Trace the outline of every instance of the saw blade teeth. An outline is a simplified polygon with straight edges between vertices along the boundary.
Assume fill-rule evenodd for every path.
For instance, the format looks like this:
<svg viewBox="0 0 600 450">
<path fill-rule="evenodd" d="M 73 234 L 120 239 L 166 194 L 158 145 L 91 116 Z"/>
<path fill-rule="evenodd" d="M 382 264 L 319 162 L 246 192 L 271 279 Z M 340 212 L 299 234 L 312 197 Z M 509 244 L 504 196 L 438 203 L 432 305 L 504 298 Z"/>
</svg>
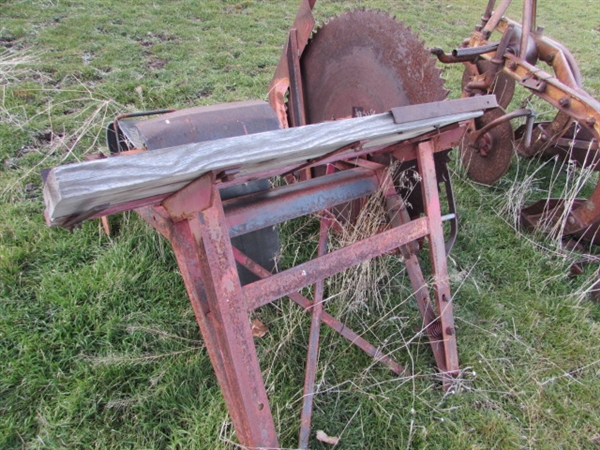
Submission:
<svg viewBox="0 0 600 450">
<path fill-rule="evenodd" d="M 403 21 L 399 21 L 385 11 L 368 9 L 361 7 L 330 18 L 314 29 L 300 60 L 303 81 L 307 123 L 315 123 L 335 117 L 349 116 L 353 107 L 358 106 L 377 112 L 383 112 L 400 105 L 424 103 L 446 99 L 447 95 L 443 80 L 432 56 L 425 48 L 424 42 Z"/>
</svg>

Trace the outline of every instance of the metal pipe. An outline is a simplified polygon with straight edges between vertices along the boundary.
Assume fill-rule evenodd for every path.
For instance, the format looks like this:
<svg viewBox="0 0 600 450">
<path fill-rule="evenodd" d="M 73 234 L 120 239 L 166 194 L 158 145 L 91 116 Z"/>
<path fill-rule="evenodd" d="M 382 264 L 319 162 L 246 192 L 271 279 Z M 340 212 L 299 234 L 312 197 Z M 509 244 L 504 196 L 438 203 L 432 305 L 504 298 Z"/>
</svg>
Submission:
<svg viewBox="0 0 600 450">
<path fill-rule="evenodd" d="M 470 137 L 471 145 L 476 145 L 480 138 L 491 129 L 499 125 L 500 124 L 518 117 L 529 116 L 533 114 L 532 110 L 528 109 L 520 109 L 504 115 L 494 120 L 475 132 Z"/>
<path fill-rule="evenodd" d="M 506 52 L 510 41 L 513 35 L 515 27 L 511 23 L 506 29 L 500 41 L 495 55 L 490 61 L 495 64 L 495 67 L 499 70 L 504 61 L 504 55 Z"/>
<path fill-rule="evenodd" d="M 454 49 L 451 54 L 456 58 L 468 57 L 468 56 L 472 57 L 487 53 L 494 51 L 499 47 L 499 43 L 494 43 L 475 47 L 462 48 Z"/>
<path fill-rule="evenodd" d="M 532 28 L 533 12 L 533 5 L 531 0 L 523 0 L 522 27 L 522 32 L 520 41 L 519 56 L 522 59 L 526 59 L 528 44 L 529 39 Z"/>
<path fill-rule="evenodd" d="M 523 135 L 524 142 L 524 146 L 527 150 L 531 145 L 533 131 L 534 121 L 535 123 L 535 118 L 534 114 L 531 114 L 531 115 L 527 117 L 524 136 Z"/>
<path fill-rule="evenodd" d="M 314 286 L 314 298 L 311 310 L 312 313 L 305 375 L 303 404 L 302 405 L 300 425 L 299 449 L 308 449 L 310 434 L 310 424 L 311 424 L 315 382 L 318 360 L 320 331 L 323 309 L 324 287 L 324 279 L 319 279 Z M 324 256 L 327 252 L 327 246 L 328 232 L 331 227 L 331 219 L 326 210 L 326 214 L 321 218 L 318 248 L 318 257 Z M 333 165 L 327 164 L 327 173 L 333 173 Z"/>
<path fill-rule="evenodd" d="M 457 57 L 450 53 L 450 54 L 445 53 L 443 49 L 438 47 L 434 47 L 430 49 L 430 53 L 436 56 L 441 63 L 448 64 L 464 62 L 474 62 L 478 55 L 470 55 L 459 57 Z"/>
<path fill-rule="evenodd" d="M 140 117 L 153 115 L 157 115 L 169 113 L 177 111 L 176 109 L 162 109 L 160 110 L 142 111 L 140 112 L 126 113 L 116 116 L 113 122 L 113 128 L 115 135 L 115 140 L 117 147 L 117 152 L 120 153 L 121 151 L 121 146 L 119 136 L 119 126 L 118 124 L 120 120 L 127 118 Z"/>
<path fill-rule="evenodd" d="M 266 192 L 262 191 L 223 201 L 230 237 L 238 236 L 286 221 L 300 216 L 317 212 L 351 200 L 375 193 L 379 186 L 376 172 L 362 168 L 356 168 L 280 187 Z"/>
<path fill-rule="evenodd" d="M 492 32 L 496 27 L 504 15 L 510 4 L 511 4 L 512 0 L 502 0 L 501 4 L 498 7 L 493 13 L 489 20 L 483 29 L 483 32 L 487 39 Z"/>
<path fill-rule="evenodd" d="M 489 0 L 488 4 L 484 13 L 482 17 L 482 26 L 486 25 L 490 18 L 495 5 L 495 0 Z"/>
</svg>

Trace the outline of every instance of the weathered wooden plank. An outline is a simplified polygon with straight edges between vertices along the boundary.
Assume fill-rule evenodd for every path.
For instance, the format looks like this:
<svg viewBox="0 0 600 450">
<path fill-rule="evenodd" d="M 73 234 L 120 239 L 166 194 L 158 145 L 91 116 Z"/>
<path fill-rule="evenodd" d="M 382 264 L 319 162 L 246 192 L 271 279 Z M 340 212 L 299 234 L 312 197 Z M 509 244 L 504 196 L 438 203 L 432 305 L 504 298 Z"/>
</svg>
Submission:
<svg viewBox="0 0 600 450">
<path fill-rule="evenodd" d="M 162 194 L 175 192 L 205 173 L 233 168 L 239 169 L 241 175 L 253 174 L 280 167 L 284 167 L 310 159 L 322 156 L 356 141 L 369 140 L 368 147 L 410 139 L 437 128 L 481 115 L 481 111 L 476 111 L 397 124 L 389 113 L 266 132 L 186 145 L 121 157 L 79 163 L 56 167 L 50 171 L 44 187 L 47 223 L 54 226 L 63 224 L 68 217 L 102 207 L 134 201 Z"/>
</svg>

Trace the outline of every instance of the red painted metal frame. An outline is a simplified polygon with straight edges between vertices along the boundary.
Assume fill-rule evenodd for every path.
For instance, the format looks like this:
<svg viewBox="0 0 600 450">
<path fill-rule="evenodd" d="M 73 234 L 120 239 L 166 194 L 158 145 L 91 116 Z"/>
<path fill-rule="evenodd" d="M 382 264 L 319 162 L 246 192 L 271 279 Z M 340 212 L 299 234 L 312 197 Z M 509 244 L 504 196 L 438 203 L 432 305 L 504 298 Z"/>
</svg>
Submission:
<svg viewBox="0 0 600 450">
<path fill-rule="evenodd" d="M 279 448 L 278 439 L 253 339 L 249 315 L 254 309 L 286 296 L 312 314 L 304 398 L 301 417 L 300 448 L 307 448 L 309 440 L 320 328 L 322 323 L 329 326 L 397 374 L 406 374 L 403 367 L 323 310 L 324 278 L 399 248 L 402 252 L 423 321 L 423 330 L 429 337 L 438 368 L 443 375 L 445 388 L 459 369 L 439 199 L 433 154 L 454 143 L 462 130 L 456 127 L 449 127 L 417 140 L 371 151 L 388 153 L 396 159 L 416 158 L 422 179 L 423 200 L 426 212 L 424 216 L 411 221 L 389 175 L 387 166 L 361 158 L 343 163 L 352 169 L 301 182 L 292 187 L 274 189 L 259 196 L 249 196 L 238 206 L 235 201 L 222 202 L 218 191 L 224 185 L 212 174 L 207 174 L 158 205 L 138 208 L 137 212 L 171 242 L 208 352 L 240 443 L 249 448 Z M 317 258 L 273 275 L 231 245 L 231 239 L 236 227 L 256 227 L 253 215 L 268 214 L 269 208 L 286 203 L 287 210 L 272 223 L 323 209 Z M 327 236 L 332 223 L 326 210 L 337 202 L 365 196 L 364 186 L 369 186 L 367 193 L 381 189 L 385 196 L 391 228 L 335 251 L 327 252 Z M 428 238 L 433 278 L 433 303 L 417 257 L 418 245 L 414 242 L 424 237 Z M 236 261 L 258 276 L 258 281 L 242 287 L 237 274 Z M 330 195 L 328 200 L 314 200 L 314 189 L 334 192 L 341 187 L 351 192 L 345 196 Z M 299 294 L 299 290 L 312 284 L 315 289 L 314 302 Z"/>
<path fill-rule="evenodd" d="M 322 321 L 323 307 L 323 302 L 325 290 L 325 279 L 319 279 L 314 286 L 314 299 L 310 309 L 312 313 L 306 365 L 303 403 L 301 412 L 300 427 L 299 448 L 308 448 L 310 433 L 310 425 L 312 417 L 312 410 L 314 394 L 314 388 L 318 362 L 320 331 Z M 320 220 L 320 229 L 318 247 L 318 257 L 323 257 L 327 252 L 327 245 L 328 233 L 333 221 L 327 209 Z M 326 174 L 330 175 L 334 173 L 334 166 L 329 163 L 326 167 Z"/>
</svg>

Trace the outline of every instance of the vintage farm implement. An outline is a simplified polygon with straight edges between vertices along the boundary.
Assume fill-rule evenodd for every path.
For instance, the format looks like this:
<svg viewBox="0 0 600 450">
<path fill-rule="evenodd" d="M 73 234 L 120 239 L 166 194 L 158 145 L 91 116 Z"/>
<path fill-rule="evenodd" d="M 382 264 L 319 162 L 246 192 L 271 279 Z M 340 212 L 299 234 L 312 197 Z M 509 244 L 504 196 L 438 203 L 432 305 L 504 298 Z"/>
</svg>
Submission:
<svg viewBox="0 0 600 450">
<path fill-rule="evenodd" d="M 315 32 L 314 0 L 302 1 L 269 90 L 269 103 L 254 101 L 170 111 L 153 111 L 119 116 L 108 126 L 107 141 L 112 157 L 59 167 L 45 173 L 46 217 L 50 225 L 70 228 L 88 219 L 133 209 L 170 241 L 240 444 L 252 448 L 277 448 L 279 443 L 251 329 L 250 312 L 286 296 L 311 315 L 299 442 L 299 448 L 308 448 L 321 324 L 325 324 L 397 374 L 407 373 L 399 363 L 327 312 L 325 279 L 357 264 L 396 251 L 405 263 L 422 321 L 422 332 L 428 338 L 445 389 L 460 371 L 446 258 L 457 233 L 457 217 L 447 164 L 449 150 L 458 145 L 469 175 L 480 183 L 493 183 L 506 172 L 515 147 L 520 154 L 531 155 L 551 151 L 595 167 L 600 115 L 600 105 L 581 89 L 579 72 L 570 52 L 535 29 L 535 1 L 525 1 L 523 26 L 502 17 L 510 1 L 503 1 L 496 10 L 490 0 L 481 25 L 452 55 L 432 49 L 442 63 L 464 62 L 463 99 L 445 100 L 446 92 L 433 58 L 408 28 L 380 12 L 357 10 L 332 19 Z M 274 274 L 279 245 L 276 224 L 309 214 L 319 214 L 320 230 L 316 257 Z M 373 234 L 338 250 L 328 251 L 328 235 L 356 218 L 367 196 L 381 195 L 388 224 Z M 523 216 L 534 225 L 556 218 L 558 208 L 568 214 L 564 233 L 587 237 L 595 233 L 600 215 L 600 191 L 598 187 L 591 198 L 567 208 L 562 201 L 543 206 L 537 216 Z M 536 123 L 530 109 L 504 113 L 517 82 L 550 103 L 560 111 L 551 123 Z M 431 284 L 421 268 L 418 255 L 425 239 L 431 262 Z M 528 117 L 516 140 L 509 120 Z M 554 67 L 555 77 L 535 67 L 538 58 Z M 416 173 L 409 189 L 398 181 L 407 170 Z M 270 182 L 271 177 L 282 177 L 288 184 L 275 188 Z M 306 286 L 314 286 L 311 299 L 299 293 Z M 489 41 L 494 30 L 501 34 L 499 42 Z M 591 151 L 580 155 L 586 144 Z"/>
<path fill-rule="evenodd" d="M 461 157 L 471 178 L 484 184 L 492 184 L 504 175 L 509 167 L 514 150 L 522 157 L 543 156 L 557 156 L 566 161 L 573 161 L 577 166 L 599 171 L 598 143 L 600 139 L 600 103 L 583 89 L 581 75 L 577 62 L 569 50 L 559 43 L 544 35 L 544 29 L 536 26 L 537 0 L 523 0 L 522 19 L 520 24 L 504 16 L 512 0 L 501 0 L 495 9 L 496 0 L 490 0 L 480 23 L 460 47 L 447 54 L 440 48 L 431 49 L 442 63 L 463 63 L 465 67 L 462 85 L 463 98 L 490 93 L 497 96 L 500 108 L 488 111 L 471 126 L 461 147 Z M 588 199 L 547 199 L 523 209 L 521 213 L 522 224 L 548 232 L 558 229 L 564 238 L 599 243 L 597 236 L 600 223 L 600 183 Z M 550 121 L 537 122 L 535 111 L 525 108 L 507 112 L 517 84 L 533 95 L 545 101 L 556 109 L 556 116 Z M 527 121 L 514 132 L 510 121 L 524 116 Z M 554 73 L 549 73 L 536 65 L 543 61 Z"/>
</svg>

